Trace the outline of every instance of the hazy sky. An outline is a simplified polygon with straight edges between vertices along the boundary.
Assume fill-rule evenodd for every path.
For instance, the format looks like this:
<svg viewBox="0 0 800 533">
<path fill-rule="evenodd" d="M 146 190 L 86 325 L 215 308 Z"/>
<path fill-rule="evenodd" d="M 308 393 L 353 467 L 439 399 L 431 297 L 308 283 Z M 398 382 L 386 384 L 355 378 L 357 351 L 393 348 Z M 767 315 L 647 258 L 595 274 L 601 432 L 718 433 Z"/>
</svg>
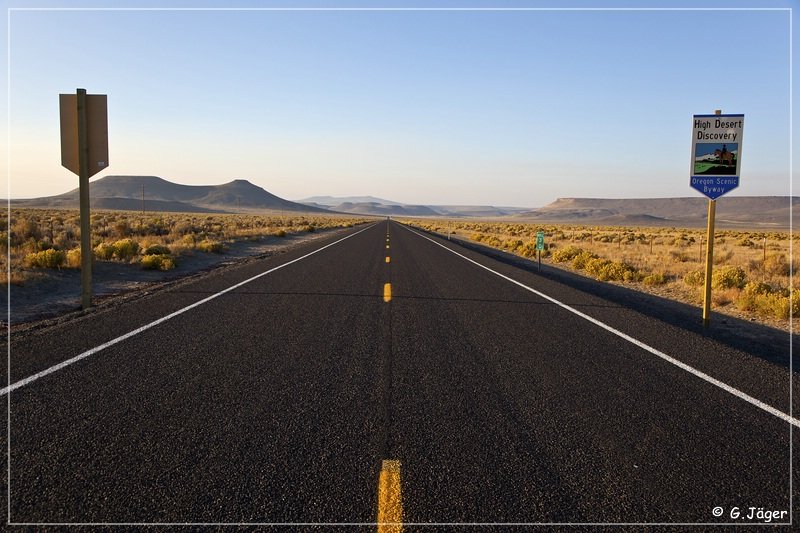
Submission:
<svg viewBox="0 0 800 533">
<path fill-rule="evenodd" d="M 241 177 L 289 200 L 315 195 L 373 195 L 408 203 L 541 206 L 559 197 L 654 197 L 699 195 L 689 187 L 692 114 L 722 112 L 745 114 L 740 187 L 734 195 L 785 195 L 790 193 L 790 21 L 796 2 L 775 0 L 755 3 L 780 10 L 726 10 L 384 11 L 10 10 L 8 15 L 8 130 L 9 196 L 17 198 L 59 194 L 77 186 L 77 177 L 60 166 L 58 94 L 81 88 L 109 96 L 110 167 L 93 179 L 113 174 L 155 175 L 184 184 L 219 184 Z M 417 2 L 425 6 L 682 7 L 698 2 L 485 2 Z M 238 6 L 413 6 L 408 2 L 243 2 Z M 157 6 L 163 2 L 64 2 L 58 6 L 102 7 Z M 172 7 L 227 6 L 222 2 L 176 2 Z M 6 2 L 6 7 L 53 6 L 53 2 Z M 725 8 L 755 4 L 711 1 L 702 5 Z"/>
</svg>

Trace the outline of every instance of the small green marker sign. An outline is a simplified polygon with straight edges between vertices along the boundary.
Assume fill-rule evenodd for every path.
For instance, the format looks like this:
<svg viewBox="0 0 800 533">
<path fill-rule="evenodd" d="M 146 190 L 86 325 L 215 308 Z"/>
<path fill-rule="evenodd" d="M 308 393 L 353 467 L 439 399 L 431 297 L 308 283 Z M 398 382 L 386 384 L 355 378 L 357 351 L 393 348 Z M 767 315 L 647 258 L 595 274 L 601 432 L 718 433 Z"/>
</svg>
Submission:
<svg viewBox="0 0 800 533">
<path fill-rule="evenodd" d="M 536 239 L 536 249 L 540 251 L 545 249 L 544 240 L 544 232 L 539 231 L 541 232 L 537 232 Z"/>
</svg>

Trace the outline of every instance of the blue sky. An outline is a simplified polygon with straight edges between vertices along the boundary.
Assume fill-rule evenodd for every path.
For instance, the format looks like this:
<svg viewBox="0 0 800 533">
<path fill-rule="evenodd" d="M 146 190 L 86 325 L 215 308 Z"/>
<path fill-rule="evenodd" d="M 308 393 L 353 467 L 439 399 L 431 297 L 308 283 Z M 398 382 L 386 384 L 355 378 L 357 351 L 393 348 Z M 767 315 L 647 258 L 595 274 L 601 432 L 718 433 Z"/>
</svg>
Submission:
<svg viewBox="0 0 800 533">
<path fill-rule="evenodd" d="M 715 111 L 745 114 L 741 185 L 735 195 L 786 195 L 789 185 L 789 11 L 624 11 L 575 10 L 537 11 L 10 11 L 10 69 L 8 122 L 11 198 L 58 194 L 75 187 L 78 179 L 59 164 L 58 94 L 82 88 L 109 96 L 110 167 L 94 179 L 111 174 L 147 174 L 186 184 L 215 184 L 243 177 L 289 200 L 316 195 L 372 195 L 409 203 L 541 206 L 559 197 L 661 197 L 697 195 L 689 186 L 692 115 Z M 425 2 L 424 6 L 697 7 L 689 2 L 568 3 Z M 406 3 L 250 3 L 237 6 L 413 6 Z M 58 6 L 141 7 L 160 3 L 64 2 Z M 176 2 L 174 7 L 230 6 L 221 2 Z M 753 4 L 711 1 L 702 6 L 727 8 Z M 791 1 L 759 2 L 759 7 L 796 7 Z M 7 1 L 6 7 L 38 5 Z"/>
</svg>

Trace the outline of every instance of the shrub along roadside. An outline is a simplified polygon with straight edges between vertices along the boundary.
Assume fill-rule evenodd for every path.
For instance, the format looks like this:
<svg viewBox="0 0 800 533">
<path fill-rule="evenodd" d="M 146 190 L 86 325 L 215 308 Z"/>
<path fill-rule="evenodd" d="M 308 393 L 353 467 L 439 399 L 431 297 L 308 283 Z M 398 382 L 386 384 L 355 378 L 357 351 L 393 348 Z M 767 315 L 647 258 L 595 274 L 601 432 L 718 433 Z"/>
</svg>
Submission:
<svg viewBox="0 0 800 533">
<path fill-rule="evenodd" d="M 766 283 L 749 281 L 747 271 L 738 265 L 725 265 L 714 269 L 712 276 L 713 301 L 715 307 L 733 304 L 741 310 L 786 321 L 791 314 L 800 316 L 800 291 L 794 291 L 784 288 L 774 288 Z M 581 270 L 601 281 L 641 282 L 645 285 L 654 286 L 666 285 L 682 278 L 662 271 L 654 272 L 641 271 L 631 265 L 601 257 L 591 251 L 572 245 L 554 249 L 551 256 L 554 263 L 568 263 L 576 270 Z M 773 254 L 758 262 L 758 268 L 750 267 L 752 275 L 785 276 L 789 273 L 789 263 L 785 255 Z M 505 249 L 524 256 L 521 239 L 507 240 L 496 234 L 473 233 L 470 239 L 498 248 Z M 701 300 L 705 277 L 703 270 L 691 270 L 682 277 L 684 284 L 700 291 L 693 294 L 692 301 Z M 732 260 L 733 252 L 715 257 L 715 264 Z M 681 256 L 678 260 L 685 263 L 693 257 L 686 253 L 686 257 Z M 670 251 L 672 259 L 676 257 L 674 251 Z"/>
<path fill-rule="evenodd" d="M 67 256 L 65 252 L 51 248 L 43 251 L 28 254 L 25 258 L 25 264 L 28 266 L 38 268 L 59 268 L 65 264 L 67 259 Z"/>
<path fill-rule="evenodd" d="M 317 232 L 324 229 L 349 227 L 368 222 L 366 218 L 349 218 L 336 215 L 309 216 L 304 214 L 275 215 L 168 213 L 150 213 L 146 215 L 135 212 L 95 210 L 91 216 L 94 259 L 101 261 L 117 261 L 140 265 L 143 255 L 166 255 L 177 257 L 194 252 L 225 252 L 225 243 L 246 240 L 258 240 L 270 237 L 285 237 L 303 232 Z M 0 258 L 6 275 L 1 278 L 3 284 L 23 285 L 48 276 L 41 270 L 63 268 L 80 268 L 80 218 L 78 210 L 12 208 L 5 220 L 0 220 Z M 197 249 L 196 243 L 210 241 Z M 45 254 L 38 254 L 49 249 L 56 250 Z"/>
</svg>

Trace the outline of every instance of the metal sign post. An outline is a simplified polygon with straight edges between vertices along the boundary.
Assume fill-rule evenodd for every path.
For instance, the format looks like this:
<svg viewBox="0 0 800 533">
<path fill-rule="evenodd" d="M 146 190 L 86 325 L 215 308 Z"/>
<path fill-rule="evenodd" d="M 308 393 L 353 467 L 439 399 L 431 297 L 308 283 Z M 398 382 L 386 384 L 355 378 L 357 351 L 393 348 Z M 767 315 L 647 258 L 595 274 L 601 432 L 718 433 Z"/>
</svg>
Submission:
<svg viewBox="0 0 800 533">
<path fill-rule="evenodd" d="M 91 306 L 92 258 L 89 177 L 108 167 L 107 95 L 87 95 L 85 89 L 77 89 L 77 94 L 60 94 L 60 102 L 62 165 L 79 176 L 80 217 L 81 242 L 81 303 L 83 310 Z"/>
<path fill-rule="evenodd" d="M 693 124 L 692 148 L 690 166 L 690 186 L 708 197 L 708 214 L 706 260 L 705 269 L 703 311 L 703 326 L 708 327 L 710 323 L 711 293 L 711 284 L 713 272 L 713 254 L 716 199 L 736 188 L 739 184 L 744 114 L 724 115 L 717 109 L 714 115 L 693 115 Z"/>
</svg>

